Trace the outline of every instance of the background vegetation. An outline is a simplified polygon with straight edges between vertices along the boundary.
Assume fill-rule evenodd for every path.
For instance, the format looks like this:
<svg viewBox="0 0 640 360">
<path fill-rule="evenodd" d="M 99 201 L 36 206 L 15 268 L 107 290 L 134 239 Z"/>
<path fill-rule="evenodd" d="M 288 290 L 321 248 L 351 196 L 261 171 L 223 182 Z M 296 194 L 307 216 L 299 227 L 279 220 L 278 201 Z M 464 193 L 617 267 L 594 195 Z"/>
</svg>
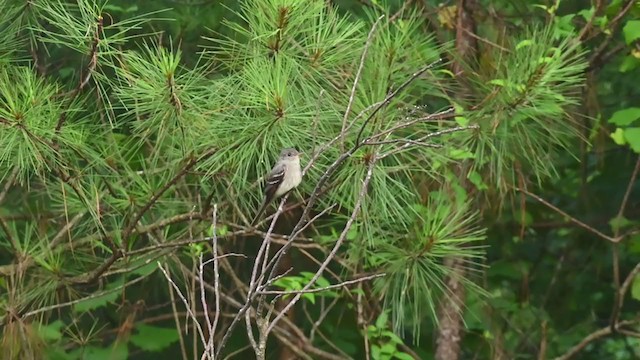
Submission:
<svg viewBox="0 0 640 360">
<path fill-rule="evenodd" d="M 0 0 L 0 351 L 3 359 L 300 358 L 337 359 L 632 359 L 640 357 L 640 200 L 640 89 L 640 3 L 634 0 L 590 1 L 380 0 L 308 1 L 287 0 L 110 2 Z M 256 228 L 248 226 L 261 199 L 260 183 L 282 146 L 304 150 L 305 176 L 301 187 L 274 205 Z"/>
</svg>

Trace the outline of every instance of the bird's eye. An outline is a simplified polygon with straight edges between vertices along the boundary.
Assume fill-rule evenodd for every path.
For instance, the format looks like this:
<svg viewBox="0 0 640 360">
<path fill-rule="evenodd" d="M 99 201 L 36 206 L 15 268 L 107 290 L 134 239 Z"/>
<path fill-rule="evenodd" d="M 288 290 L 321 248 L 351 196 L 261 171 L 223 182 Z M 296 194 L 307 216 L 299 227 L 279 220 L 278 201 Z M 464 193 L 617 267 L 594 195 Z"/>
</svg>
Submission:
<svg viewBox="0 0 640 360">
<path fill-rule="evenodd" d="M 294 153 L 290 152 L 289 151 L 288 156 L 293 156 L 293 154 Z"/>
</svg>

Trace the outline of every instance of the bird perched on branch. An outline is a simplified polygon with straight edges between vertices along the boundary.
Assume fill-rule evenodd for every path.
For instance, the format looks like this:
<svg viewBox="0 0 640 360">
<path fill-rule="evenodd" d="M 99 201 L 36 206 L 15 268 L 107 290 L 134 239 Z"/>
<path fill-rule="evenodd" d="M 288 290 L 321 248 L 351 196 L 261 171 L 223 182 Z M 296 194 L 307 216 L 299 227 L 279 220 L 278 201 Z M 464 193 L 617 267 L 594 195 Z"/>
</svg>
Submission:
<svg viewBox="0 0 640 360">
<path fill-rule="evenodd" d="M 302 172 L 300 164 L 300 153 L 294 148 L 284 148 L 281 152 L 278 160 L 266 177 L 264 191 L 264 199 L 260 208 L 252 221 L 251 226 L 255 225 L 266 208 L 271 201 L 284 195 L 299 185 L 302 179 Z"/>
</svg>

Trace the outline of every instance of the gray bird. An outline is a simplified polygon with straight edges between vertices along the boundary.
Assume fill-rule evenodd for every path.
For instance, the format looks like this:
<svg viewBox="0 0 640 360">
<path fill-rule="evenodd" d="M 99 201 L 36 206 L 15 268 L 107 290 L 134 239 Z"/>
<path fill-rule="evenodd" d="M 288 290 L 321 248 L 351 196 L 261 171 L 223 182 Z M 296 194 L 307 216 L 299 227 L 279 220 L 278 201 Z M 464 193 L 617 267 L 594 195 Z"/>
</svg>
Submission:
<svg viewBox="0 0 640 360">
<path fill-rule="evenodd" d="M 266 208 L 271 201 L 284 195 L 299 185 L 302 179 L 302 172 L 300 164 L 300 153 L 294 148 L 284 148 L 281 152 L 278 160 L 266 177 L 264 192 L 264 199 L 262 204 L 251 224 L 251 227 L 255 225 Z"/>
</svg>

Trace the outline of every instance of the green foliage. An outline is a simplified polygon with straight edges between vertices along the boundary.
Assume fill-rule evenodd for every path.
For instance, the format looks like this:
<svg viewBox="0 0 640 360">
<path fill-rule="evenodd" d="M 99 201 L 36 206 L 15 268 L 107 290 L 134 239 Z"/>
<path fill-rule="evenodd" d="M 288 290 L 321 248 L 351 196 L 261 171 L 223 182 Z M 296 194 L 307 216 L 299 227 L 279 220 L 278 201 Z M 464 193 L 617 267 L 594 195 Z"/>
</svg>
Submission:
<svg viewBox="0 0 640 360">
<path fill-rule="evenodd" d="M 501 191 L 511 191 L 518 183 L 518 170 L 533 174 L 539 182 L 558 173 L 551 160 L 561 152 L 571 152 L 573 144 L 579 133 L 579 126 L 571 120 L 566 108 L 577 104 L 579 91 L 583 81 L 583 72 L 586 67 L 582 51 L 577 50 L 570 36 L 556 42 L 556 33 L 548 29 L 531 31 L 521 39 L 515 42 L 515 50 L 501 56 L 496 66 L 494 79 L 478 79 L 482 95 L 479 101 L 492 104 L 469 115 L 482 127 L 474 141 L 477 156 L 473 166 L 478 170 L 485 169 L 490 181 Z"/>
<path fill-rule="evenodd" d="M 385 298 L 385 307 L 392 311 L 392 321 L 395 331 L 403 331 L 405 324 L 410 325 L 413 334 L 419 335 L 422 322 L 428 319 L 437 322 L 436 310 L 438 301 L 447 301 L 450 291 L 444 281 L 448 276 L 456 276 L 451 267 L 442 261 L 452 252 L 471 269 L 482 261 L 483 253 L 482 245 L 476 243 L 484 239 L 483 230 L 476 227 L 477 215 L 469 210 L 470 204 L 465 201 L 451 201 L 444 192 L 435 192 L 429 195 L 428 204 L 416 206 L 416 221 L 413 229 L 406 233 L 400 228 L 394 228 L 394 221 L 384 224 L 385 236 L 381 233 L 376 236 L 381 240 L 368 250 L 367 258 L 369 266 L 380 268 L 388 275 L 384 278 L 375 282 L 376 288 Z M 475 291 L 483 292 L 465 277 L 458 278 Z M 389 235 L 398 234 L 394 237 Z"/>
<path fill-rule="evenodd" d="M 301 272 L 299 276 L 284 276 L 273 282 L 273 285 L 281 288 L 285 291 L 298 291 L 303 289 L 304 285 L 308 284 L 315 273 L 305 272 Z M 337 292 L 332 290 L 323 290 L 325 291 L 303 293 L 302 297 L 314 304 L 316 303 L 316 296 L 319 296 L 329 298 L 335 298 L 339 296 Z M 316 289 L 325 288 L 331 285 L 327 279 L 321 276 L 316 282 L 314 287 L 311 289 Z M 283 298 L 286 298 L 290 295 L 284 295 Z"/>
<path fill-rule="evenodd" d="M 410 354 L 403 352 L 398 349 L 398 345 L 403 345 L 403 341 L 393 332 L 388 329 L 388 316 L 387 312 L 382 312 L 375 321 L 375 325 L 369 325 L 367 328 L 367 333 L 366 335 L 372 343 L 371 348 L 371 358 L 377 360 L 384 360 L 397 359 L 401 360 L 414 359 Z"/>
<path fill-rule="evenodd" d="M 169 347 L 174 343 L 178 341 L 178 336 L 177 329 L 171 328 L 171 329 L 152 326 L 141 324 L 136 325 L 136 333 L 131 336 L 131 342 L 135 345 L 147 351 L 156 352 L 161 351 Z"/>
<path fill-rule="evenodd" d="M 479 1 L 475 14 L 478 57 L 461 65 L 460 45 L 447 41 L 462 35 L 446 27 L 456 22 L 457 5 L 402 1 L 342 2 L 282 0 L 198 2 L 38 1 L 0 0 L 0 321 L 2 358 L 111 359 L 194 356 L 189 346 L 198 335 L 184 319 L 184 303 L 155 269 L 162 262 L 197 314 L 203 314 L 196 270 L 199 258 L 211 257 L 211 237 L 217 236 L 223 327 L 245 297 L 256 252 L 255 231 L 244 226 L 262 195 L 257 185 L 282 147 L 294 146 L 305 152 L 302 165 L 315 158 L 300 187 L 289 198 L 293 204 L 308 199 L 322 175 L 340 155 L 367 139 L 335 172 L 320 191 L 311 216 L 337 204 L 305 230 L 286 255 L 295 275 L 283 276 L 263 290 L 298 291 L 308 285 L 347 224 L 354 222 L 328 268 L 310 288 L 318 290 L 367 273 L 386 274 L 349 291 L 337 289 L 304 293 L 287 324 L 277 334 L 305 334 L 295 344 L 354 358 L 403 359 L 432 356 L 441 313 L 454 295 L 447 280 L 457 280 L 466 291 L 461 309 L 466 327 L 460 358 L 537 358 L 542 343 L 548 357 L 559 356 L 610 321 L 617 286 L 638 262 L 637 179 L 632 176 L 640 144 L 637 74 L 640 7 L 617 0 L 598 7 L 568 0 L 545 3 Z M 590 343 L 579 356 L 586 359 L 633 358 L 637 341 L 622 334 Z M 640 298 L 640 282 L 635 275 L 618 315 L 621 320 L 635 319 Z M 287 235 L 300 207 L 291 206 L 274 229 L 276 234 Z M 204 274 L 208 307 L 213 317 L 213 267 L 207 261 Z M 243 330 L 232 333 L 223 357 L 247 344 Z M 594 229 L 621 239 L 614 250 Z M 386 104 L 374 108 L 409 79 L 413 80 Z M 533 192 L 562 212 L 514 190 Z M 267 349 L 276 349 L 281 337 L 271 337 Z M 411 77 L 430 63 L 434 66 L 416 78 Z M 287 302 L 294 295 L 285 293 L 274 300 Z M 362 181 L 371 173 L 367 189 Z"/>
</svg>

